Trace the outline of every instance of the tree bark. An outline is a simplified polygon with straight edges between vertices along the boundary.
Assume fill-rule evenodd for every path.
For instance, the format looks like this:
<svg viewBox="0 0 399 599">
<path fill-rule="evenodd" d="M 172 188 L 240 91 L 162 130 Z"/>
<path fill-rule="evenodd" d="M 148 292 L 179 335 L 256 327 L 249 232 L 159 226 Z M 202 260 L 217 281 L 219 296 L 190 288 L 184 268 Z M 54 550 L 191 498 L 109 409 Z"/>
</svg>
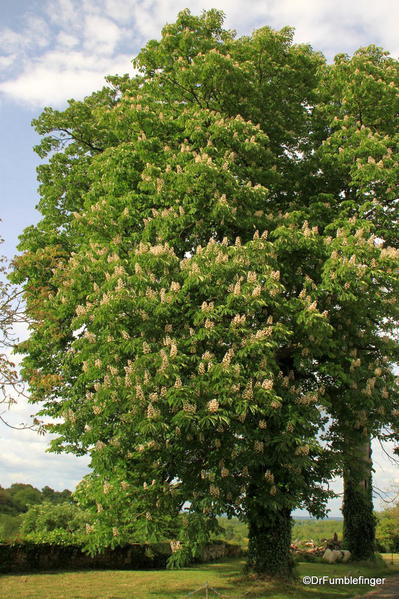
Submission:
<svg viewBox="0 0 399 599">
<path fill-rule="evenodd" d="M 294 576 L 294 564 L 290 550 L 292 524 L 291 509 L 286 507 L 271 509 L 264 500 L 267 492 L 262 477 L 254 476 L 252 484 L 249 486 L 247 499 L 248 503 L 247 515 L 248 519 L 249 539 L 247 565 L 248 569 L 260 575 L 291 580 Z"/>
<path fill-rule="evenodd" d="M 290 550 L 292 521 L 290 510 L 286 509 L 272 514 L 259 514 L 258 518 L 249 521 L 249 535 L 248 558 L 247 562 L 248 568 L 258 574 L 273 577 L 288 579 L 293 578 L 293 561 Z"/>
<path fill-rule="evenodd" d="M 373 511 L 372 488 L 372 467 L 370 435 L 365 429 L 352 436 L 348 437 L 346 444 L 347 449 L 344 472 L 344 499 L 342 512 L 344 517 L 344 545 L 351 552 L 353 560 L 368 560 L 374 558 L 375 546 L 375 529 L 376 523 Z"/>
</svg>

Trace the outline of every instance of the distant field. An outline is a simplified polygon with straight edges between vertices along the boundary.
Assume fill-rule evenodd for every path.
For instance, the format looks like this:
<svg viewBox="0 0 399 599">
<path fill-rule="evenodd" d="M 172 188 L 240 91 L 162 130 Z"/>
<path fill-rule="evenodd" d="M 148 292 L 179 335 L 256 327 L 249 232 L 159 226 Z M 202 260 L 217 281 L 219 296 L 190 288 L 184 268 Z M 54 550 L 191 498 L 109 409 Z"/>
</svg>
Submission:
<svg viewBox="0 0 399 599">
<path fill-rule="evenodd" d="M 292 536 L 293 541 L 298 540 L 312 540 L 317 543 L 324 539 L 329 539 L 333 538 L 335 532 L 341 540 L 342 539 L 343 531 L 343 520 L 316 520 L 310 519 L 308 520 L 296 520 L 293 527 Z"/>
<path fill-rule="evenodd" d="M 294 585 L 286 585 L 257 582 L 252 578 L 243 576 L 242 571 L 243 561 L 234 559 L 212 564 L 200 565 L 173 571 L 107 571 L 61 572 L 19 575 L 1 575 L 0 580 L 0 599 L 183 599 L 189 593 L 208 583 L 225 599 L 321 599 L 346 599 L 353 598 L 355 594 L 364 594 L 370 587 L 364 585 L 360 586 L 306 586 L 299 582 Z M 385 576 L 390 573 L 399 572 L 399 555 L 395 555 L 396 566 L 378 567 L 373 568 L 348 564 L 333 565 L 304 563 L 299 565 L 298 572 L 300 580 L 304 575 L 315 576 L 327 575 L 331 577 L 350 575 L 355 576 Z M 205 590 L 191 596 L 195 598 L 205 598 Z M 218 597 L 210 592 L 209 598 Z M 388 563 L 391 556 L 386 555 Z"/>
<path fill-rule="evenodd" d="M 324 539 L 331 539 L 336 532 L 338 536 L 342 540 L 343 524 L 343 520 L 329 520 L 301 519 L 294 521 L 292 533 L 292 538 L 293 542 L 298 541 L 308 541 L 312 540 L 316 543 L 320 543 Z M 224 534 L 220 535 L 220 538 L 229 542 L 240 544 L 242 547 L 246 548 L 248 543 L 248 530 L 246 524 L 234 518 L 230 520 L 226 518 L 219 518 L 219 523 L 224 529 Z"/>
<path fill-rule="evenodd" d="M 384 559 L 387 563 L 388 565 L 398 569 L 399 571 L 399 553 L 384 553 L 386 554 L 381 554 Z"/>
</svg>

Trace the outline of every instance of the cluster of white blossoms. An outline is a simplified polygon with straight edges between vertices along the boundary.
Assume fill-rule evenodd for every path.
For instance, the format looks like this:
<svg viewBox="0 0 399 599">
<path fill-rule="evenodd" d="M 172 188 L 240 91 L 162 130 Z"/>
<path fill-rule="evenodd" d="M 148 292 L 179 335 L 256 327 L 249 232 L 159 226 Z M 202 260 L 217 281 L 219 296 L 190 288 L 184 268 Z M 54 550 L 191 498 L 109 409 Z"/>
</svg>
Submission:
<svg viewBox="0 0 399 599">
<path fill-rule="evenodd" d="M 94 333 L 87 330 L 86 330 L 84 334 L 84 336 L 90 343 L 94 343 L 96 340 L 96 336 Z"/>
<path fill-rule="evenodd" d="M 182 544 L 181 541 L 177 540 L 171 540 L 170 543 L 170 545 L 172 553 L 174 553 L 178 551 L 182 548 Z"/>
<path fill-rule="evenodd" d="M 236 295 L 240 295 L 241 293 L 241 282 L 240 280 L 236 282 L 233 289 L 233 294 Z"/>
<path fill-rule="evenodd" d="M 208 411 L 214 413 L 218 411 L 219 407 L 219 403 L 217 399 L 212 399 L 207 403 L 207 407 Z"/>
<path fill-rule="evenodd" d="M 242 397 L 243 395 L 243 398 L 248 400 L 253 398 L 253 383 L 251 379 L 247 384 L 245 388 Z"/>
<path fill-rule="evenodd" d="M 83 315 L 86 313 L 86 307 L 82 305 L 78 305 L 75 311 L 78 316 Z"/>
<path fill-rule="evenodd" d="M 246 315 L 244 314 L 241 315 L 237 314 L 232 318 L 231 325 L 234 327 L 245 324 L 246 319 Z"/>
<path fill-rule="evenodd" d="M 73 410 L 69 408 L 63 412 L 63 415 L 65 422 L 75 423 L 76 421 L 76 416 Z"/>
<path fill-rule="evenodd" d="M 265 480 L 270 483 L 274 483 L 274 475 L 270 470 L 266 470 L 265 474 L 264 475 Z"/>
<path fill-rule="evenodd" d="M 309 454 L 310 450 L 309 446 L 307 445 L 302 445 L 304 446 L 299 446 L 295 451 L 295 455 L 302 456 L 306 456 Z"/>
<path fill-rule="evenodd" d="M 253 271 L 249 271 L 247 274 L 247 282 L 250 283 L 256 282 L 257 278 L 257 273 Z"/>
<path fill-rule="evenodd" d="M 261 387 L 265 390 L 271 390 L 273 387 L 273 380 L 271 379 L 264 379 L 261 385 Z"/>
<path fill-rule="evenodd" d="M 273 399 L 270 404 L 270 407 L 274 409 L 278 409 L 281 408 L 281 401 L 280 401 L 277 399 Z"/>
<path fill-rule="evenodd" d="M 147 407 L 147 418 L 152 419 L 158 418 L 160 413 L 158 409 L 154 408 L 154 407 L 150 402 Z"/>
<path fill-rule="evenodd" d="M 135 390 L 136 398 L 139 400 L 143 400 L 145 399 L 144 394 L 142 388 L 140 384 L 137 384 L 135 388 Z"/>
<path fill-rule="evenodd" d="M 261 441 L 256 440 L 254 443 L 254 448 L 256 453 L 257 452 L 259 453 L 264 451 L 264 443 Z"/>
<path fill-rule="evenodd" d="M 229 366 L 232 358 L 234 355 L 234 349 L 232 348 L 230 348 L 225 354 L 222 360 L 222 365 L 225 367 Z"/>
<path fill-rule="evenodd" d="M 360 358 L 356 358 L 358 359 L 352 360 L 350 368 L 350 371 L 352 371 L 356 368 L 360 367 L 361 363 L 361 359 Z"/>
<path fill-rule="evenodd" d="M 184 401 L 183 404 L 183 411 L 190 414 L 195 414 L 197 410 L 197 409 L 196 405 L 191 403 L 187 401 Z"/>
<path fill-rule="evenodd" d="M 301 395 L 297 398 L 297 403 L 300 405 L 310 405 L 316 403 L 318 399 L 318 397 L 317 393 L 312 392 L 308 392 L 308 393 Z"/>
<path fill-rule="evenodd" d="M 105 495 L 109 493 L 112 489 L 112 485 L 107 481 L 105 481 L 103 485 L 103 492 Z"/>
<path fill-rule="evenodd" d="M 211 484 L 209 488 L 210 495 L 211 495 L 215 497 L 219 497 L 220 495 L 220 490 L 218 486 Z"/>
<path fill-rule="evenodd" d="M 265 328 L 257 330 L 256 333 L 252 334 L 250 338 L 251 341 L 255 341 L 261 339 L 267 338 L 271 335 L 273 331 L 272 327 L 269 326 Z"/>
</svg>

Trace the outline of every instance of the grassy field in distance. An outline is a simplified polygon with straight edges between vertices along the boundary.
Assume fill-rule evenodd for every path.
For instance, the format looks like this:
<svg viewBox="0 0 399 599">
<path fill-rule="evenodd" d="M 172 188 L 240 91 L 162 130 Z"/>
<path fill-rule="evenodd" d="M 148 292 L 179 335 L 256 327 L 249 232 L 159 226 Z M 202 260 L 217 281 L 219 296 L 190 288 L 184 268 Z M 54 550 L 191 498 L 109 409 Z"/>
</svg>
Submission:
<svg viewBox="0 0 399 599">
<path fill-rule="evenodd" d="M 320 543 L 324 539 L 332 539 L 335 532 L 341 540 L 342 539 L 343 525 L 343 520 L 339 519 L 332 519 L 318 520 L 317 519 L 298 519 L 294 520 L 292 535 L 293 542 L 300 541 L 308 541 L 312 540 L 316 543 Z M 230 519 L 224 518 L 219 518 L 219 524 L 224 528 L 224 532 L 217 537 L 223 540 L 240 545 L 246 549 L 248 542 L 248 532 L 247 525 L 235 518 Z"/>
</svg>

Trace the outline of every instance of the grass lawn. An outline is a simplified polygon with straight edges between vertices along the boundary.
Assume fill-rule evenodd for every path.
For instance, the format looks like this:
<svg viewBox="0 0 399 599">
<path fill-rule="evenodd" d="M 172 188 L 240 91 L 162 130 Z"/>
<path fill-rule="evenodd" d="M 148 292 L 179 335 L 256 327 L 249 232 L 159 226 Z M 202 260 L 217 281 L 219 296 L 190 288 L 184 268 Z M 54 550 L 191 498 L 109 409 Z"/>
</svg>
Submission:
<svg viewBox="0 0 399 599">
<path fill-rule="evenodd" d="M 371 587 L 362 585 L 351 586 L 325 585 L 316 585 L 306 586 L 300 581 L 304 575 L 317 576 L 341 577 L 346 575 L 376 577 L 383 577 L 393 573 L 399 573 L 399 556 L 394 556 L 396 563 L 390 565 L 391 555 L 386 556 L 388 564 L 385 570 L 383 566 L 374 567 L 349 564 L 332 565 L 317 563 L 301 563 L 298 567 L 299 582 L 293 585 L 286 585 L 255 581 L 253 578 L 244 576 L 241 571 L 244 561 L 233 559 L 218 563 L 196 565 L 182 570 L 163 571 L 90 571 L 17 574 L 0 576 L 0 599 L 179 599 L 202 586 L 207 582 L 223 597 L 230 599 L 325 599 L 352 598 L 357 594 L 364 594 Z M 205 590 L 191 595 L 192 599 L 205 597 Z M 209 592 L 209 598 L 218 596 Z"/>
</svg>

